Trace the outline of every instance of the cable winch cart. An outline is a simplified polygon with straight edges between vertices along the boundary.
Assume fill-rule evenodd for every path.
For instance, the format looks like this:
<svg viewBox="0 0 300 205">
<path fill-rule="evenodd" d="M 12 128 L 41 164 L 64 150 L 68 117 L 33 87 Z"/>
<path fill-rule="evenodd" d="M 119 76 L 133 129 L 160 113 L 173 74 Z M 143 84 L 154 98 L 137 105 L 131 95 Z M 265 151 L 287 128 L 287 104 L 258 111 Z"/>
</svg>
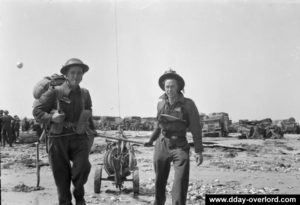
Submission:
<svg viewBox="0 0 300 205">
<path fill-rule="evenodd" d="M 141 144 L 141 142 L 136 142 L 132 140 L 128 140 L 121 130 L 117 137 L 112 137 L 102 136 L 100 137 L 107 138 L 106 150 L 104 155 L 103 164 L 97 164 L 100 166 L 96 168 L 94 179 L 94 193 L 100 193 L 101 185 L 102 181 L 112 181 L 113 183 L 121 192 L 123 187 L 123 183 L 126 181 L 131 181 L 133 186 L 133 191 L 134 195 L 139 194 L 139 171 L 137 165 L 137 161 L 135 155 L 134 146 Z M 103 167 L 106 172 L 108 176 L 105 178 L 102 177 L 102 173 Z M 133 176 L 129 178 L 130 179 L 126 178 L 131 175 Z"/>
</svg>

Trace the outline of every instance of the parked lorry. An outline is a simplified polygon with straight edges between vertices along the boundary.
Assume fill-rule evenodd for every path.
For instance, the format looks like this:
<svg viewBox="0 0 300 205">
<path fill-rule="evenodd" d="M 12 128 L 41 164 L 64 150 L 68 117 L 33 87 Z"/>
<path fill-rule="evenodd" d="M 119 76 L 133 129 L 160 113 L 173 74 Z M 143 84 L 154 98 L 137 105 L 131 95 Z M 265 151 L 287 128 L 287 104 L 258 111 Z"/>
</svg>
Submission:
<svg viewBox="0 0 300 205">
<path fill-rule="evenodd" d="M 150 131 L 154 129 L 156 121 L 156 118 L 154 117 L 143 117 L 141 120 L 141 125 L 142 129 L 140 130 L 146 131 Z"/>
<path fill-rule="evenodd" d="M 118 130 L 118 126 L 119 126 L 122 120 L 120 117 L 106 116 L 102 116 L 101 115 L 100 120 L 99 126 L 100 130 Z"/>
<path fill-rule="evenodd" d="M 228 113 L 222 112 L 218 112 L 220 113 L 213 113 L 201 117 L 202 133 L 204 137 L 207 136 L 227 137 L 229 132 L 229 129 L 228 129 L 231 123 Z"/>
<path fill-rule="evenodd" d="M 283 133 L 280 127 L 275 124 L 274 123 L 271 118 L 264 118 L 266 119 L 258 120 L 251 120 L 253 121 L 245 120 L 240 120 L 238 124 L 237 131 L 241 134 L 240 138 L 244 138 L 263 139 L 271 138 L 275 139 L 279 139 L 283 137 Z"/>
<path fill-rule="evenodd" d="M 291 117 L 292 118 L 281 120 L 276 120 L 275 119 L 274 124 L 281 128 L 282 132 L 285 134 L 296 134 L 298 133 L 298 129 L 299 129 L 296 121 L 295 118 Z"/>
<path fill-rule="evenodd" d="M 269 118 L 264 118 L 266 119 L 258 120 L 239 120 L 238 126 L 239 124 L 237 131 L 243 136 L 240 138 L 249 138 L 262 139 L 266 138 L 266 128 L 271 126 L 272 124 L 272 120 Z"/>
<path fill-rule="evenodd" d="M 124 130 L 128 130 L 137 131 L 142 129 L 141 126 L 142 126 L 141 121 L 141 117 L 137 116 L 128 116 L 130 117 L 125 117 L 122 122 L 121 125 L 122 123 L 122 129 Z"/>
</svg>

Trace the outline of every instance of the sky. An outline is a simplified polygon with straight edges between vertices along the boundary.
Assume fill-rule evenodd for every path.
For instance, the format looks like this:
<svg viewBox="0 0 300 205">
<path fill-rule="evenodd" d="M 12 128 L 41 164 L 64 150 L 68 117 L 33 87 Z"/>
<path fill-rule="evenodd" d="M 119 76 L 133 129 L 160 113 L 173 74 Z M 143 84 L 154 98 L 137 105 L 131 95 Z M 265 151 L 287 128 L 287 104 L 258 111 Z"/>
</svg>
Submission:
<svg viewBox="0 0 300 205">
<path fill-rule="evenodd" d="M 158 85 L 158 79 L 170 67 L 183 77 L 186 83 L 184 96 L 193 99 L 200 113 L 227 112 L 233 121 L 241 119 L 257 120 L 265 118 L 282 119 L 293 117 L 300 122 L 300 94 L 299 90 L 300 64 L 300 0 L 197 0 L 64 0 L 0 0 L 0 109 L 8 110 L 13 115 L 32 117 L 33 87 L 42 78 L 59 72 L 63 64 L 69 59 L 75 57 L 89 65 L 90 69 L 84 76 L 81 86 L 89 89 L 92 98 L 94 115 L 127 116 L 137 115 L 143 117 L 156 116 L 156 105 L 163 92 Z M 24 66 L 20 69 L 16 67 L 17 62 L 23 62 Z"/>
</svg>

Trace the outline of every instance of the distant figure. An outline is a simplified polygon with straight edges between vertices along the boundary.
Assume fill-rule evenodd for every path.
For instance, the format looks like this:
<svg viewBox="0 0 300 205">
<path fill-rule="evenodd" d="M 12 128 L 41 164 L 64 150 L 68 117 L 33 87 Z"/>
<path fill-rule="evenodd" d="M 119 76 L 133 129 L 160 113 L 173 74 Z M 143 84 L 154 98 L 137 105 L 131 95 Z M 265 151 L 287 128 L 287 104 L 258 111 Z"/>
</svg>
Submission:
<svg viewBox="0 0 300 205">
<path fill-rule="evenodd" d="M 190 162 L 189 155 L 190 147 L 186 138 L 187 128 L 192 132 L 195 149 L 197 167 L 203 162 L 202 150 L 203 152 L 202 137 L 200 122 L 200 117 L 195 103 L 190 99 L 184 97 L 182 93 L 185 83 L 182 77 L 172 70 L 168 70 L 159 78 L 159 86 L 165 93 L 160 97 L 161 101 L 157 104 L 157 119 L 158 123 L 151 136 L 149 142 L 145 143 L 145 146 L 151 146 L 156 139 L 154 154 L 154 168 L 156 177 L 155 184 L 155 205 L 161 205 L 165 204 L 166 199 L 165 192 L 168 178 L 172 161 L 175 171 L 174 181 L 172 189 L 172 204 L 177 205 L 182 205 L 186 204 L 187 190 L 188 192 Z"/>
<path fill-rule="evenodd" d="M 22 125 L 22 131 L 24 131 L 28 132 L 30 128 L 30 123 L 26 117 L 24 117 Z"/>
<path fill-rule="evenodd" d="M 32 130 L 36 132 L 36 135 L 38 139 L 41 137 L 43 130 L 41 125 L 35 121 L 34 122 L 34 123 L 32 127 Z"/>
<path fill-rule="evenodd" d="M 20 118 L 16 115 L 15 114 L 14 119 L 15 123 L 14 128 L 16 138 L 20 137 L 19 136 L 20 128 Z"/>
<path fill-rule="evenodd" d="M 20 122 L 20 120 L 19 118 L 16 114 L 13 118 L 12 125 L 11 123 L 12 136 L 12 140 L 14 144 L 19 136 Z"/>
<path fill-rule="evenodd" d="M 74 58 L 67 61 L 60 71 L 65 76 L 66 80 L 63 84 L 52 89 L 47 90 L 40 98 L 34 107 L 33 114 L 36 120 L 44 125 L 50 126 L 48 139 L 49 149 L 48 153 L 49 161 L 57 188 L 59 205 L 72 205 L 72 197 L 70 189 L 72 183 L 74 187 L 73 194 L 77 205 L 86 205 L 84 197 L 84 185 L 87 181 L 90 171 L 91 166 L 89 160 L 89 154 L 93 139 L 92 135 L 95 134 L 92 119 L 92 101 L 88 90 L 80 87 L 79 85 L 82 80 L 83 76 L 90 68 L 80 60 Z"/>
<path fill-rule="evenodd" d="M 3 110 L 0 110 L 0 143 L 2 143 L 2 136 L 1 132 L 2 128 L 2 122 Z"/>
<path fill-rule="evenodd" d="M 9 112 L 6 110 L 5 109 L 4 114 L 1 118 L 2 130 L 1 128 L 2 142 L 2 146 L 5 147 L 5 143 L 8 143 L 11 148 L 12 146 L 12 135 L 11 124 L 13 120 L 13 119 L 9 114 L 8 116 Z"/>
</svg>

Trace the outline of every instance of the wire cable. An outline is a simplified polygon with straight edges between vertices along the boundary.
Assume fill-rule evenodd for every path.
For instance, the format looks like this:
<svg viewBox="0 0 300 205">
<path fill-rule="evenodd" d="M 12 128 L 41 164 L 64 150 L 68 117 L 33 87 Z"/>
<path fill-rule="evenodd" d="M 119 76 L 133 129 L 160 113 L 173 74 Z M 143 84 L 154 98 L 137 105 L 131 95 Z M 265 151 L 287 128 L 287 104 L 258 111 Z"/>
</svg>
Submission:
<svg viewBox="0 0 300 205">
<path fill-rule="evenodd" d="M 114 17 L 115 23 L 114 21 L 115 29 L 115 43 L 116 49 L 115 47 L 116 55 L 116 64 L 117 80 L 118 102 L 118 111 L 119 117 L 121 116 L 120 113 L 121 113 L 120 98 L 120 91 L 119 74 L 119 53 L 118 46 L 119 48 L 118 37 L 118 27 L 117 4 L 117 0 L 115 0 L 114 3 Z"/>
</svg>

